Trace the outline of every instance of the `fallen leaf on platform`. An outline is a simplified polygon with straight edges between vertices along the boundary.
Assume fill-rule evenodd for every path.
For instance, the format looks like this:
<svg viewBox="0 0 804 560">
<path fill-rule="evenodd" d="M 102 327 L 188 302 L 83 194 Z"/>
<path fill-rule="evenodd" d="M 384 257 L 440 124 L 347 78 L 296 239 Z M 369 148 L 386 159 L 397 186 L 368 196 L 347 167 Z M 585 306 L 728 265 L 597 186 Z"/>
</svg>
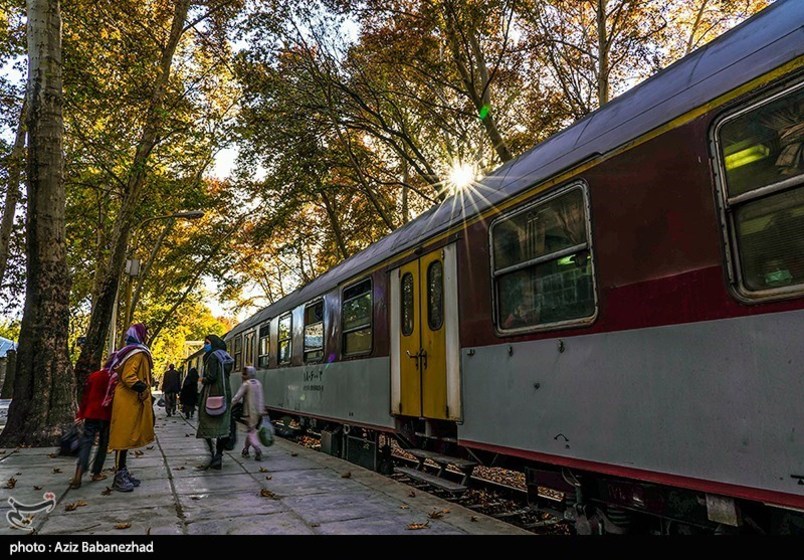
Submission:
<svg viewBox="0 0 804 560">
<path fill-rule="evenodd" d="M 291 457 L 295 457 L 299 455 L 298 454 L 297 452 L 291 452 Z"/>
<path fill-rule="evenodd" d="M 341 477 L 346 479 L 351 478 L 351 471 L 347 471 L 347 472 L 342 474 Z"/>
<path fill-rule="evenodd" d="M 53 468 L 53 473 L 56 474 L 60 473 L 62 472 L 60 468 Z"/>
<path fill-rule="evenodd" d="M 416 495 L 415 491 L 412 490 L 410 491 L 408 496 L 411 497 L 416 497 Z"/>
<path fill-rule="evenodd" d="M 418 530 L 425 529 L 429 527 L 429 520 L 428 522 L 422 523 L 411 523 L 406 526 L 407 530 Z"/>
<path fill-rule="evenodd" d="M 147 532 L 146 530 L 146 535 L 149 535 L 150 537 L 151 531 L 151 527 L 148 527 Z"/>
<path fill-rule="evenodd" d="M 34 490 L 38 490 L 37 491 L 42 489 L 44 487 L 40 486 L 37 486 L 35 485 L 33 486 Z"/>
<path fill-rule="evenodd" d="M 131 527 L 131 523 L 118 523 L 114 525 L 115 529 L 126 529 Z"/>
<path fill-rule="evenodd" d="M 79 507 L 87 506 L 88 505 L 86 501 L 82 500 L 78 500 L 78 501 L 68 504 L 65 507 L 65 511 L 69 511 L 68 512 L 76 510 Z"/>
<path fill-rule="evenodd" d="M 434 510 L 427 515 L 431 519 L 439 519 L 443 517 L 444 516 L 444 512 L 440 510 Z"/>
<path fill-rule="evenodd" d="M 102 495 L 107 496 L 112 494 L 112 488 L 110 487 L 106 487 L 106 489 L 101 492 Z"/>
<path fill-rule="evenodd" d="M 313 523 L 309 526 L 313 528 L 320 527 L 320 524 L 316 523 Z"/>
<path fill-rule="evenodd" d="M 475 516 L 471 516 L 470 521 L 473 522 L 478 522 L 478 518 Z"/>
<path fill-rule="evenodd" d="M 148 446 L 147 445 L 146 450 L 150 450 L 154 449 L 154 446 Z"/>
<path fill-rule="evenodd" d="M 400 509 L 406 510 L 410 509 L 410 506 L 406 504 L 402 504 L 401 506 L 400 504 Z"/>
<path fill-rule="evenodd" d="M 180 471 L 182 470 L 185 470 L 186 467 L 184 466 L 180 466 L 182 467 L 178 467 L 175 469 Z"/>
<path fill-rule="evenodd" d="M 269 472 L 267 468 L 263 467 L 259 467 L 259 472 L 261 473 L 265 473 Z"/>
<path fill-rule="evenodd" d="M 185 434 L 185 437 L 190 437 L 190 434 Z"/>
<path fill-rule="evenodd" d="M 144 452 L 140 450 L 136 450 L 135 449 L 134 454 L 136 457 L 140 457 L 140 456 L 144 455 Z"/>
<path fill-rule="evenodd" d="M 15 476 L 19 476 L 22 475 L 22 472 L 17 472 L 16 471 Z"/>
<path fill-rule="evenodd" d="M 59 456 L 55 453 L 52 453 L 48 455 L 51 459 L 54 459 L 58 457 Z"/>
<path fill-rule="evenodd" d="M 273 499 L 277 499 L 277 497 L 274 493 L 267 489 L 263 488 L 260 493 L 260 496 Z"/>
<path fill-rule="evenodd" d="M 18 480 L 12 477 L 11 477 L 7 482 L 5 487 L 8 489 L 13 489 L 15 486 L 17 481 Z"/>
<path fill-rule="evenodd" d="M 272 478 L 272 476 L 270 475 L 268 475 L 264 478 L 267 480 L 271 480 Z"/>
</svg>

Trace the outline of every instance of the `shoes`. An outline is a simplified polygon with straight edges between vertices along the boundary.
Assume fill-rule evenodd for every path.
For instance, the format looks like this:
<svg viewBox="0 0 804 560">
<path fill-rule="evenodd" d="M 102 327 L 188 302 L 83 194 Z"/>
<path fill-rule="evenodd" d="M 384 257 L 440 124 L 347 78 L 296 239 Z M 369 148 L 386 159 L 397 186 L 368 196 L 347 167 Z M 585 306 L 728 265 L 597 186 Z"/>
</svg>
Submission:
<svg viewBox="0 0 804 560">
<path fill-rule="evenodd" d="M 125 472 L 128 479 L 133 485 L 135 488 L 140 486 L 141 482 L 140 480 L 131 475 L 131 474 L 126 468 Z"/>
<path fill-rule="evenodd" d="M 217 470 L 221 470 L 222 466 L 222 454 L 218 453 L 216 453 L 211 462 L 208 468 L 216 469 Z"/>
<path fill-rule="evenodd" d="M 261 452 L 257 452 L 255 455 L 255 461 L 258 462 L 262 461 L 262 454 Z"/>
<path fill-rule="evenodd" d="M 132 492 L 134 489 L 134 485 L 128 477 L 125 469 L 120 469 L 115 475 L 112 487 L 114 490 L 122 492 Z"/>
<path fill-rule="evenodd" d="M 243 449 L 241 453 L 241 456 L 246 458 L 250 457 L 249 450 L 247 449 Z"/>
<path fill-rule="evenodd" d="M 96 481 L 100 481 L 108 479 L 107 475 L 100 473 L 97 474 L 93 474 L 91 478 L 91 481 L 95 482 Z"/>
</svg>

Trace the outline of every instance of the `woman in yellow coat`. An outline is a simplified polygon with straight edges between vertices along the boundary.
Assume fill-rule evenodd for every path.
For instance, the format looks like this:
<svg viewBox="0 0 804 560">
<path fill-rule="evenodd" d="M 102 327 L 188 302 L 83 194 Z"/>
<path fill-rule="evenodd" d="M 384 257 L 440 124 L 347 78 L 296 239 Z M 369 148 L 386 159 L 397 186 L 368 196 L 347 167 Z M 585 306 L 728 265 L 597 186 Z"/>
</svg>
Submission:
<svg viewBox="0 0 804 560">
<path fill-rule="evenodd" d="M 141 482 L 129 473 L 126 465 L 127 451 L 144 446 L 154 441 L 154 417 L 151 392 L 153 362 L 150 351 L 145 344 L 147 340 L 147 330 L 144 324 L 139 323 L 131 326 L 126 334 L 126 346 L 114 355 L 112 367 L 114 373 L 106 398 L 113 398 L 109 442 L 109 447 L 116 451 L 115 460 L 116 473 L 112 487 L 117 491 L 130 492 Z"/>
</svg>

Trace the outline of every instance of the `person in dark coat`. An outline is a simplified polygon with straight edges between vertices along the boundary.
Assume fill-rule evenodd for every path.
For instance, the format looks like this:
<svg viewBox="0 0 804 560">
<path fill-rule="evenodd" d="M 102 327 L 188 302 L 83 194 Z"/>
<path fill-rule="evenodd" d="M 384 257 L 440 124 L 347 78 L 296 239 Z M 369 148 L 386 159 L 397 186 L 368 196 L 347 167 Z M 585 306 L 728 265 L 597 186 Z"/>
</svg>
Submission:
<svg viewBox="0 0 804 560">
<path fill-rule="evenodd" d="M 199 375 L 197 369 L 193 367 L 189 370 L 188 374 L 183 383 L 179 396 L 183 411 L 187 419 L 192 418 L 198 399 L 198 385 Z"/>
<path fill-rule="evenodd" d="M 200 396 L 198 421 L 197 438 L 204 438 L 212 455 L 212 461 L 203 468 L 222 469 L 222 454 L 230 436 L 231 426 L 231 407 L 232 393 L 229 378 L 235 361 L 226 351 L 226 343 L 216 335 L 210 335 L 205 338 L 204 374 L 202 378 L 202 388 Z M 220 414 L 209 414 L 207 407 L 207 400 L 212 397 L 222 397 L 225 404 L 225 411 Z"/>
<path fill-rule="evenodd" d="M 165 407 L 167 416 L 172 416 L 176 411 L 176 404 L 178 395 L 181 388 L 180 378 L 180 374 L 175 368 L 174 364 L 170 364 L 168 369 L 164 374 L 162 388 L 165 400 Z"/>
</svg>

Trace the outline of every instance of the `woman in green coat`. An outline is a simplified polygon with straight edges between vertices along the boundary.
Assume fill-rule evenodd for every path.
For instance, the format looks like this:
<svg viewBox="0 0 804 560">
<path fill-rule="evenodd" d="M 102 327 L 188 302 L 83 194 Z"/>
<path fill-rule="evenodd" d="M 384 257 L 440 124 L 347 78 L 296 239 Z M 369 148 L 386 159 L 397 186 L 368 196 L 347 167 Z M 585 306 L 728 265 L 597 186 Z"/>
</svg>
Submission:
<svg viewBox="0 0 804 560">
<path fill-rule="evenodd" d="M 234 361 L 226 351 L 226 343 L 216 335 L 208 335 L 205 340 L 204 370 L 202 380 L 202 387 L 199 404 L 197 438 L 205 438 L 213 460 L 204 468 L 222 469 L 222 455 L 225 443 L 230 434 L 232 392 L 229 380 Z M 226 409 L 222 414 L 212 415 L 207 411 L 207 403 L 208 397 L 224 396 L 223 400 Z"/>
</svg>

